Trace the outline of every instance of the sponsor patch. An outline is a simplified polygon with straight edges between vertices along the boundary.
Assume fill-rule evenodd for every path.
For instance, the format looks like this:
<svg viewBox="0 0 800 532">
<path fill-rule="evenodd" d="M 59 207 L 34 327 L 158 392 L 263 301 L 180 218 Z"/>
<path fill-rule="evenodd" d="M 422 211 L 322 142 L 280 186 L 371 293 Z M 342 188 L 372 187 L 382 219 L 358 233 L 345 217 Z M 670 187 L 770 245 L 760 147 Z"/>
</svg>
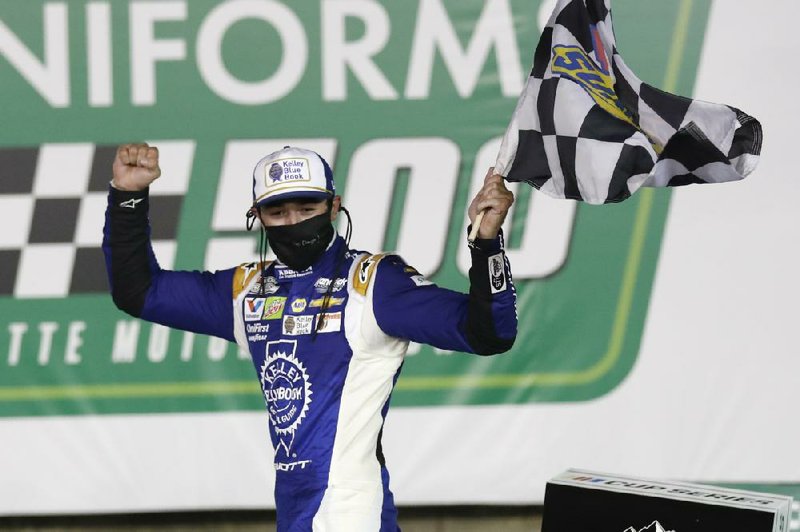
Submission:
<svg viewBox="0 0 800 532">
<path fill-rule="evenodd" d="M 313 273 L 313 267 L 310 267 L 304 270 L 297 272 L 299 271 L 292 270 L 284 266 L 279 266 L 274 269 L 278 279 L 293 279 L 301 277 L 304 277 Z"/>
<path fill-rule="evenodd" d="M 246 330 L 248 334 L 247 338 L 251 342 L 255 342 L 264 341 L 268 339 L 267 334 L 269 330 L 269 324 L 265 324 L 259 322 L 255 323 L 250 323 L 246 324 Z"/>
<path fill-rule="evenodd" d="M 266 334 L 269 330 L 269 324 L 255 323 L 246 323 L 246 329 L 247 333 L 261 333 Z"/>
<path fill-rule="evenodd" d="M 416 286 L 425 286 L 432 285 L 433 283 L 425 278 L 422 274 L 416 274 L 409 277 Z"/>
<path fill-rule="evenodd" d="M 277 319 L 282 317 L 287 297 L 272 296 L 266 299 L 265 307 L 266 307 L 263 317 L 264 320 Z"/>
<path fill-rule="evenodd" d="M 273 294 L 279 289 L 276 278 L 272 276 L 268 276 L 265 278 L 259 278 L 249 292 L 251 294 Z M 262 292 L 261 287 L 263 283 L 264 287 Z"/>
<path fill-rule="evenodd" d="M 283 319 L 283 334 L 292 336 L 311 334 L 314 319 L 314 315 L 286 315 Z"/>
<path fill-rule="evenodd" d="M 318 333 L 337 332 L 341 330 L 341 322 L 342 312 L 334 312 L 332 313 L 326 313 L 317 315 L 317 323 L 315 327 Z"/>
<path fill-rule="evenodd" d="M 319 278 L 315 283 L 314 287 L 316 292 L 322 294 L 326 293 L 331 283 L 331 278 Z M 347 280 L 344 278 L 337 278 L 333 284 L 332 292 L 337 292 L 341 290 L 345 287 Z"/>
<path fill-rule="evenodd" d="M 306 308 L 307 304 L 307 300 L 304 298 L 295 298 L 291 304 L 291 308 L 294 313 L 299 313 L 303 312 Z"/>
<path fill-rule="evenodd" d="M 338 306 L 344 303 L 345 298 L 341 297 L 330 297 L 328 303 L 328 307 Z M 309 304 L 310 307 L 317 308 L 322 308 L 325 299 L 323 296 L 322 298 L 312 299 Z"/>
<path fill-rule="evenodd" d="M 245 321 L 256 321 L 261 320 L 265 305 L 265 298 L 248 298 L 250 297 L 244 299 L 244 317 Z"/>
<path fill-rule="evenodd" d="M 494 294 L 504 291 L 506 288 L 506 281 L 503 256 L 503 253 L 499 253 L 489 257 L 488 261 L 489 279 L 491 287 L 491 293 Z"/>
</svg>

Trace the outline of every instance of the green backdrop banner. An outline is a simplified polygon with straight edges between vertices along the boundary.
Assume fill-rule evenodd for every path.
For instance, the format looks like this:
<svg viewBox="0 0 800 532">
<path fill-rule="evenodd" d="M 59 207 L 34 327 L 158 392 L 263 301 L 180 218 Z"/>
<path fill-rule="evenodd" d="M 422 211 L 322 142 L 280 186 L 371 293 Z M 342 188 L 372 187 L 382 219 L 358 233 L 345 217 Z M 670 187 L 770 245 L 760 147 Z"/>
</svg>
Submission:
<svg viewBox="0 0 800 532">
<path fill-rule="evenodd" d="M 251 258 L 256 239 L 243 231 L 251 168 L 267 147 L 291 141 L 314 147 L 331 158 L 339 188 L 354 215 L 354 246 L 372 250 L 395 249 L 440 285 L 464 291 L 468 287 L 463 262 L 465 211 L 472 184 L 491 164 L 527 73 L 538 37 L 539 2 L 527 0 L 421 0 L 417 2 L 212 1 L 100 2 L 65 1 L 0 3 L 0 97 L 4 103 L 0 133 L 0 401 L 0 416 L 261 410 L 264 404 L 248 358 L 232 344 L 139 322 L 117 311 L 108 296 L 100 244 L 105 196 L 115 144 L 136 140 L 151 140 L 162 148 L 163 177 L 152 187 L 155 250 L 165 266 L 183 270 L 230 266 Z M 413 345 L 392 401 L 399 406 L 586 401 L 610 392 L 626 377 L 637 357 L 669 200 L 667 191 L 646 190 L 620 205 L 597 207 L 549 200 L 520 187 L 508 230 L 509 251 L 519 298 L 520 335 L 511 353 L 486 359 Z M 679 94 L 691 94 L 710 1 L 654 2 L 617 0 L 614 5 L 618 44 L 628 64 L 646 81 Z M 644 33 L 636 21 L 655 16 L 664 22 Z"/>
</svg>

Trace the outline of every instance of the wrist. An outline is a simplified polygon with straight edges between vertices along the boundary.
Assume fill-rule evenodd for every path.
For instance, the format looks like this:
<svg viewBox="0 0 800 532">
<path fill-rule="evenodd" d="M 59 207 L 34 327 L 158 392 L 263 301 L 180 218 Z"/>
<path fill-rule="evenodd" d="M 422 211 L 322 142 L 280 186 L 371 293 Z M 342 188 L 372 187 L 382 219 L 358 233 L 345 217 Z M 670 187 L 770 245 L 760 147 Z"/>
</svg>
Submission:
<svg viewBox="0 0 800 532">
<path fill-rule="evenodd" d="M 128 210 L 142 206 L 143 207 L 147 205 L 147 199 L 149 196 L 149 186 L 142 190 L 121 190 L 115 187 L 113 182 L 109 184 L 109 196 L 112 205 Z"/>
<path fill-rule="evenodd" d="M 132 187 L 126 186 L 119 183 L 113 179 L 109 182 L 112 188 L 118 191 L 131 192 L 138 192 L 144 189 L 139 189 Z"/>
<path fill-rule="evenodd" d="M 502 228 L 496 232 L 494 236 L 484 236 L 480 230 L 477 237 L 469 246 L 472 250 L 488 254 L 493 254 L 503 250 L 504 246 L 502 231 Z M 469 234 L 472 226 L 470 225 L 467 230 Z"/>
<path fill-rule="evenodd" d="M 487 230 L 482 227 L 478 229 L 477 239 L 488 240 L 493 240 L 497 238 L 500 229 L 491 230 L 491 229 Z"/>
</svg>

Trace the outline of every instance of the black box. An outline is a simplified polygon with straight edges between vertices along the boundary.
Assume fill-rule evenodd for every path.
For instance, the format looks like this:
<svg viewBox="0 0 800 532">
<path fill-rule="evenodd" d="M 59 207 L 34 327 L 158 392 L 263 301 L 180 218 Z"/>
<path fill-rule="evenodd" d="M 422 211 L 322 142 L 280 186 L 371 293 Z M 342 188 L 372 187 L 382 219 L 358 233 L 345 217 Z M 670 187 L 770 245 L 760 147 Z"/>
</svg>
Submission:
<svg viewBox="0 0 800 532">
<path fill-rule="evenodd" d="M 570 469 L 549 481 L 546 486 L 542 532 L 788 532 L 792 497 L 678 482 L 646 480 Z"/>
</svg>

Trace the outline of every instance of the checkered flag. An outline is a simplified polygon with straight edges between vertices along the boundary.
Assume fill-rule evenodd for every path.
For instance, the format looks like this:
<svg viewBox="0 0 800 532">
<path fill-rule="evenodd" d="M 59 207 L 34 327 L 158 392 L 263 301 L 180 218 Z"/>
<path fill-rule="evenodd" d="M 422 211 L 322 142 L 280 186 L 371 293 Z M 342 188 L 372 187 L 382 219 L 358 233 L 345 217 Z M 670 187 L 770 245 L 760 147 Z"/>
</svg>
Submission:
<svg viewBox="0 0 800 532">
<path fill-rule="evenodd" d="M 623 201 L 642 186 L 658 187 L 740 180 L 754 170 L 758 161 L 762 139 L 761 126 L 757 120 L 733 107 L 694 100 L 665 92 L 640 81 L 626 65 L 616 49 L 609 0 L 559 0 L 537 46 L 532 70 L 502 143 L 495 170 L 509 181 L 526 182 L 553 197 L 580 200 L 595 204 Z"/>
<path fill-rule="evenodd" d="M 104 215 L 116 146 L 98 146 L 88 143 L 46 144 L 33 147 L 0 148 L 0 237 L 0 297 L 11 296 L 18 298 L 59 298 L 74 294 L 108 292 L 107 277 L 102 249 Z M 193 141 L 160 141 L 161 164 L 169 173 L 150 193 L 153 247 L 163 267 L 171 267 L 175 256 L 177 225 L 190 174 L 194 148 Z"/>
</svg>

